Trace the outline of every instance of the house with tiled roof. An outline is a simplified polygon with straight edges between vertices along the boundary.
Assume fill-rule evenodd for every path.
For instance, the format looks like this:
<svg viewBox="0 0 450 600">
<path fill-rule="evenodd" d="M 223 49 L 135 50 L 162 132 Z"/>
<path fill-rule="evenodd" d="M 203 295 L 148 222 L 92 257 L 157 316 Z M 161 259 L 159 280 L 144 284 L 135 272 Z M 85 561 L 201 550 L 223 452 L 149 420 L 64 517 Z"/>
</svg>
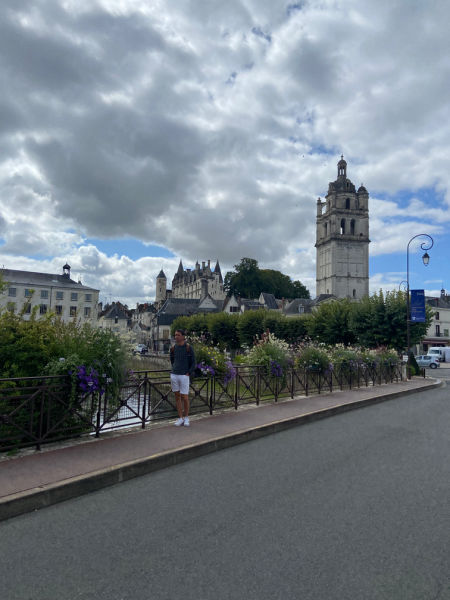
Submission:
<svg viewBox="0 0 450 600">
<path fill-rule="evenodd" d="M 150 336 L 152 341 L 154 351 L 169 351 L 171 337 L 170 332 L 171 326 L 174 320 L 180 316 L 191 316 L 195 314 L 218 312 L 222 311 L 223 305 L 223 300 L 217 300 L 212 298 L 209 294 L 202 298 L 176 298 L 172 297 L 166 300 L 161 307 L 155 314 L 152 320 L 150 330 Z"/>
</svg>

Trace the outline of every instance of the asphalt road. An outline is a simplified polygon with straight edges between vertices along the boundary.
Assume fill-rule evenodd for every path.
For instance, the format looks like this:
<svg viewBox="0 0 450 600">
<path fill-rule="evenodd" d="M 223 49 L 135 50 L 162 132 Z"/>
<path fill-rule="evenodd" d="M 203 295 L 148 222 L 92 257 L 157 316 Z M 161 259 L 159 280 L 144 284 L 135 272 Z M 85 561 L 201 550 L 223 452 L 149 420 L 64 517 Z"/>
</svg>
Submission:
<svg viewBox="0 0 450 600">
<path fill-rule="evenodd" d="M 450 600 L 450 387 L 414 395 L 322 420 L 198 459 L 70 501 L 0 523 L 0 596 L 2 600 L 148 600 L 296 599 L 307 600 Z"/>
</svg>

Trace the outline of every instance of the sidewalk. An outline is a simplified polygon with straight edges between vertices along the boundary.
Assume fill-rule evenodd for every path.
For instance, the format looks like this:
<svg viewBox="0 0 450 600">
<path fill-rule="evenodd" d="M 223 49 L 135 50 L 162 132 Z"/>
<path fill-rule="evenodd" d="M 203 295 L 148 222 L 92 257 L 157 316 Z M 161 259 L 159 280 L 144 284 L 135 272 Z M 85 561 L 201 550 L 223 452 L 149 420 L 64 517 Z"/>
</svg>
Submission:
<svg viewBox="0 0 450 600">
<path fill-rule="evenodd" d="M 98 439 L 88 438 L 70 444 L 61 444 L 39 452 L 29 451 L 18 456 L 0 460 L 0 521 L 27 512 L 31 511 L 203 455 L 314 420 L 412 393 L 441 386 L 441 380 L 416 378 L 410 381 L 389 384 L 285 400 L 274 403 L 241 407 L 236 411 L 232 410 L 211 416 L 205 415 L 191 418 L 191 427 L 174 427 L 172 422 L 152 426 L 147 429 L 118 433 Z"/>
</svg>

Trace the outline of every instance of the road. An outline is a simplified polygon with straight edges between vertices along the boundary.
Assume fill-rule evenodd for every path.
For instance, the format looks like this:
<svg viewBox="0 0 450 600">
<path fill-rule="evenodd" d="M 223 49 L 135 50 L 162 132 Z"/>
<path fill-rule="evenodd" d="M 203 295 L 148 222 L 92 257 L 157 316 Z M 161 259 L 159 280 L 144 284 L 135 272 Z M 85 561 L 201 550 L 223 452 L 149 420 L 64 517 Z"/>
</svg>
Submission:
<svg viewBox="0 0 450 600">
<path fill-rule="evenodd" d="M 450 387 L 405 397 L 322 420 L 223 451 L 30 514 L 0 523 L 0 575 L 2 600 L 177 600 L 267 599 L 336 600 L 450 600 Z"/>
</svg>

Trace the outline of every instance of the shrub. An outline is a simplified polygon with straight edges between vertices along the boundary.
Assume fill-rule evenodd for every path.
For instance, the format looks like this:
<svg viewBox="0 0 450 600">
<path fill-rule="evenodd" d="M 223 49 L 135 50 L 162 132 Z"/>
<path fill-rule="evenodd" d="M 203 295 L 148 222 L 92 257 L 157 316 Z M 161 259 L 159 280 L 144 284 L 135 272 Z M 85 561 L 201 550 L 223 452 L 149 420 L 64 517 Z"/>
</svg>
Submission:
<svg viewBox="0 0 450 600">
<path fill-rule="evenodd" d="M 322 372 L 326 372 L 333 368 L 328 354 L 326 350 L 310 344 L 304 344 L 297 349 L 297 353 L 294 360 L 295 368 L 315 370 Z"/>
<path fill-rule="evenodd" d="M 287 368 L 290 364 L 290 349 L 288 344 L 271 333 L 265 333 L 259 338 L 248 352 L 245 359 L 246 364 L 253 366 L 264 366 L 267 374 L 279 377 L 283 376 Z"/>
</svg>

